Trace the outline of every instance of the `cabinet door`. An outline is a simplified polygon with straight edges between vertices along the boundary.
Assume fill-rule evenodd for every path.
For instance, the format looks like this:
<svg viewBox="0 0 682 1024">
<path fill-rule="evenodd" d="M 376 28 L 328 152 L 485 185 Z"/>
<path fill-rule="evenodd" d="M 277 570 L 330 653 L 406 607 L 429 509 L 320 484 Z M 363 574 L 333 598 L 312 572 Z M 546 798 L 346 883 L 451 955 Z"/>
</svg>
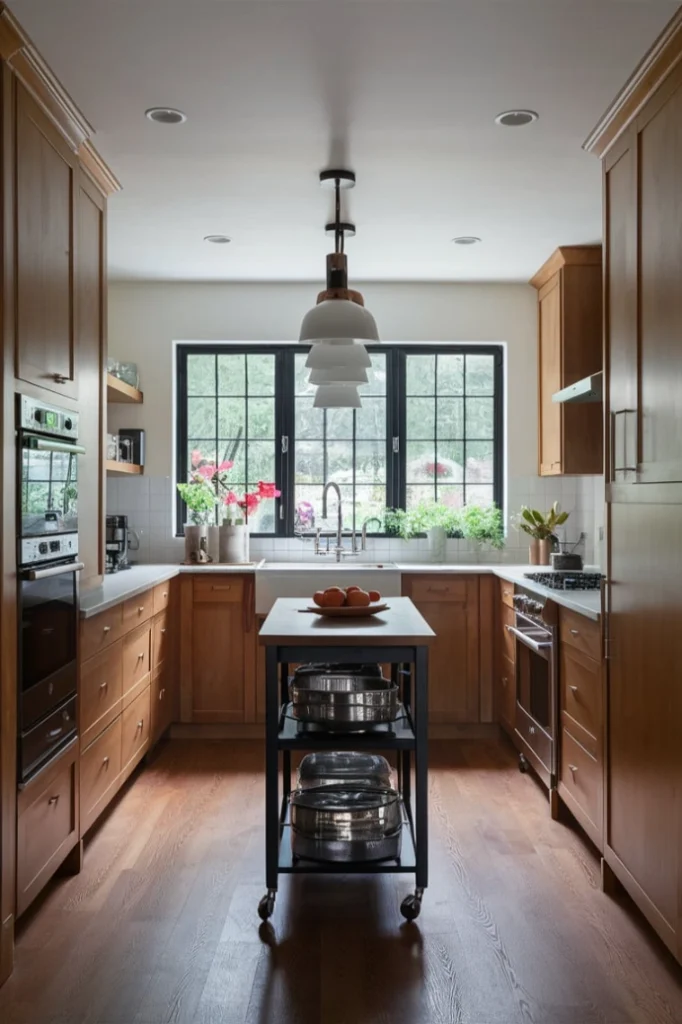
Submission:
<svg viewBox="0 0 682 1024">
<path fill-rule="evenodd" d="M 678 504 L 610 504 L 610 551 L 608 607 L 609 658 L 608 669 L 606 859 L 664 941 L 679 956 L 682 952 L 682 923 L 678 898 L 682 888 L 682 845 L 680 791 L 682 775 L 682 745 L 679 738 L 682 719 L 682 687 L 679 680 L 682 661 L 682 592 L 679 585 L 682 574 L 682 507 Z"/>
<path fill-rule="evenodd" d="M 103 532 L 104 521 L 103 426 L 103 369 L 105 361 L 104 328 L 105 269 L 104 259 L 105 232 L 105 199 L 81 172 L 79 179 L 77 213 L 78 238 L 77 257 L 77 336 L 76 353 L 78 365 L 80 433 L 86 453 L 78 459 L 79 491 L 79 556 L 85 565 L 81 583 L 103 574 L 104 539 Z"/>
<path fill-rule="evenodd" d="M 15 242 L 16 246 L 16 374 L 21 379 L 71 397 L 77 397 L 74 308 L 74 214 L 76 203 L 77 159 L 45 114 L 21 85 L 16 83 L 16 150 L 15 154 L 16 200 Z"/>
<path fill-rule="evenodd" d="M 403 576 L 403 593 L 411 599 L 437 635 L 429 651 L 429 721 L 435 724 L 475 723 L 480 721 L 479 642 L 479 594 L 477 577 L 447 576 Z"/>
<path fill-rule="evenodd" d="M 680 268 L 682 264 L 682 175 L 680 171 L 680 154 L 682 150 L 682 71 L 679 67 L 639 119 L 639 209 L 640 350 L 639 355 L 641 408 L 640 413 L 640 482 L 682 481 L 682 388 L 680 384 L 680 347 L 682 336 L 682 290 L 680 286 Z"/>
<path fill-rule="evenodd" d="M 241 587 L 240 597 L 244 594 L 242 578 L 231 576 L 210 576 L 210 585 L 198 576 L 195 580 L 191 638 L 192 692 L 192 722 L 245 723 L 247 710 L 246 691 L 247 686 L 249 641 L 247 634 L 249 616 L 245 600 L 233 600 L 236 586 Z"/>
<path fill-rule="evenodd" d="M 562 319 L 561 296 L 561 273 L 559 272 L 539 292 L 539 385 L 540 391 L 539 414 L 539 451 L 540 475 L 559 475 L 562 471 L 562 433 L 561 406 L 552 401 L 552 395 L 561 388 L 561 325 Z"/>
</svg>

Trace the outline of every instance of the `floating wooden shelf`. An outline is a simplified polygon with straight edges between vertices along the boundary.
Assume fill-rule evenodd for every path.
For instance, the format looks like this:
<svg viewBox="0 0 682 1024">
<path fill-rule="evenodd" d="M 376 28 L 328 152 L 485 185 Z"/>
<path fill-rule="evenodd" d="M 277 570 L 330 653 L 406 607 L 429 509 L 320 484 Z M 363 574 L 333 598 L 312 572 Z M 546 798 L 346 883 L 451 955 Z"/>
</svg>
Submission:
<svg viewBox="0 0 682 1024">
<path fill-rule="evenodd" d="M 105 460 L 105 469 L 108 474 L 124 474 L 139 475 L 143 473 L 143 467 L 136 464 L 121 462 L 114 460 Z"/>
<path fill-rule="evenodd" d="M 140 404 L 143 402 L 143 393 L 138 389 L 133 387 L 109 373 L 107 373 L 107 401 L 111 403 Z"/>
</svg>

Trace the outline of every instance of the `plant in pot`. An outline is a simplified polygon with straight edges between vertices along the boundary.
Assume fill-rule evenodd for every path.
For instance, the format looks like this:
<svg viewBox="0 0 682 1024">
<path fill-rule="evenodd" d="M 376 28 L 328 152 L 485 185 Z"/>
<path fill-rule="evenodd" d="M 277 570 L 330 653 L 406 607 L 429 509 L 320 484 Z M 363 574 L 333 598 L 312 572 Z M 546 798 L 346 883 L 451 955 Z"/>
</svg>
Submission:
<svg viewBox="0 0 682 1024">
<path fill-rule="evenodd" d="M 408 540 L 425 533 L 428 538 L 432 561 L 439 562 L 445 561 L 447 537 L 463 538 L 478 543 L 487 543 L 496 548 L 500 548 L 505 544 L 501 511 L 494 506 L 486 507 L 471 505 L 458 509 L 434 502 L 420 502 L 408 510 L 398 509 L 387 509 L 384 515 L 386 533 Z"/>
<path fill-rule="evenodd" d="M 259 481 L 256 492 L 245 492 L 241 497 L 229 489 L 222 500 L 226 513 L 226 519 L 220 529 L 220 562 L 248 562 L 250 553 L 249 532 L 249 515 L 255 512 L 262 500 L 280 497 L 281 493 L 274 483 L 266 483 Z"/>
<path fill-rule="evenodd" d="M 556 539 L 555 529 L 566 522 L 569 516 L 568 512 L 560 511 L 558 502 L 554 502 L 551 508 L 545 514 L 526 506 L 522 507 L 515 521 L 516 527 L 531 537 L 531 542 L 529 548 L 529 560 L 531 565 L 549 565 L 552 546 Z"/>
<path fill-rule="evenodd" d="M 211 519 L 215 517 L 216 497 L 210 486 L 200 477 L 187 483 L 177 485 L 178 492 L 186 506 L 189 522 L 185 524 L 184 530 L 185 538 L 185 562 L 203 562 L 211 560 L 208 549 L 208 527 Z"/>
</svg>

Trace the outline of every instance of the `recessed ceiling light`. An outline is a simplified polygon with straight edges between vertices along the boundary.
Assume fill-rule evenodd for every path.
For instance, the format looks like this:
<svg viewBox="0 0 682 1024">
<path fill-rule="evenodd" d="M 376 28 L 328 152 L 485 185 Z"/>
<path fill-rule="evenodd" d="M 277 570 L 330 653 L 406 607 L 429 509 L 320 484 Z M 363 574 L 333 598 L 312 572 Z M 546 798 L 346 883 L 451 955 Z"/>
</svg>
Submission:
<svg viewBox="0 0 682 1024">
<path fill-rule="evenodd" d="M 181 111 L 173 108 L 159 107 L 154 107 L 146 110 L 145 115 L 148 119 L 157 123 L 168 125 L 180 124 L 186 122 L 187 116 Z"/>
<path fill-rule="evenodd" d="M 530 110 L 520 109 L 522 110 L 511 110 L 500 113 L 495 119 L 496 124 L 508 127 L 522 127 L 538 120 L 539 116 L 537 112 Z"/>
<path fill-rule="evenodd" d="M 221 234 L 212 234 L 210 235 L 204 236 L 204 240 L 216 244 L 227 244 L 231 242 L 231 238 L 229 236 Z"/>
<path fill-rule="evenodd" d="M 464 246 L 469 246 L 474 245 L 481 242 L 481 238 L 476 236 L 459 236 L 452 239 L 453 243 L 457 245 Z"/>
</svg>

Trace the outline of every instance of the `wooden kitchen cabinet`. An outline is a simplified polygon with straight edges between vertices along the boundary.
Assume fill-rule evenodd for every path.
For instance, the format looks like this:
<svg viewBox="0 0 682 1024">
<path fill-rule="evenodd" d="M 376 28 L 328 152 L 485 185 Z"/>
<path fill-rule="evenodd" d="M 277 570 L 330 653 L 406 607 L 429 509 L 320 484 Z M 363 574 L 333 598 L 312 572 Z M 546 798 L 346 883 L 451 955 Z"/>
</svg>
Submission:
<svg viewBox="0 0 682 1024">
<path fill-rule="evenodd" d="M 602 246 L 567 246 L 558 248 L 530 282 L 538 291 L 539 472 L 541 476 L 600 474 L 603 466 L 602 438 L 602 404 L 559 404 L 552 401 L 552 394 L 602 369 Z"/>
<path fill-rule="evenodd" d="M 181 610 L 183 627 L 181 637 L 181 720 L 186 722 L 243 724 L 256 722 L 256 633 L 254 579 L 252 574 L 212 573 L 185 576 L 181 581 Z"/>
<path fill-rule="evenodd" d="M 608 889 L 615 875 L 676 958 L 682 963 L 682 833 L 680 811 L 682 692 L 679 669 L 682 664 L 682 396 L 679 383 L 682 378 L 682 292 L 680 288 L 682 193 L 679 156 L 682 140 L 682 9 L 678 10 L 584 145 L 602 159 L 604 180 L 605 298 L 605 396 L 609 419 L 606 441 L 607 511 L 606 679 L 604 880 Z"/>
<path fill-rule="evenodd" d="M 78 158 L 46 113 L 21 84 L 16 83 L 15 212 L 16 286 L 15 362 L 17 375 L 20 379 L 72 398 L 78 395 L 74 302 L 75 260 L 74 232 Z"/>
<path fill-rule="evenodd" d="M 447 574 L 410 574 L 402 576 L 402 593 L 411 599 L 437 635 L 429 651 L 429 721 L 433 724 L 477 723 L 481 721 L 480 698 L 480 647 L 479 580 L 477 575 Z"/>
<path fill-rule="evenodd" d="M 496 636 L 495 709 L 495 718 L 510 736 L 514 736 L 516 716 L 516 687 L 515 640 L 506 627 L 515 623 L 515 614 L 513 608 L 514 585 L 504 580 L 499 580 L 499 597 L 495 614 Z"/>
</svg>

